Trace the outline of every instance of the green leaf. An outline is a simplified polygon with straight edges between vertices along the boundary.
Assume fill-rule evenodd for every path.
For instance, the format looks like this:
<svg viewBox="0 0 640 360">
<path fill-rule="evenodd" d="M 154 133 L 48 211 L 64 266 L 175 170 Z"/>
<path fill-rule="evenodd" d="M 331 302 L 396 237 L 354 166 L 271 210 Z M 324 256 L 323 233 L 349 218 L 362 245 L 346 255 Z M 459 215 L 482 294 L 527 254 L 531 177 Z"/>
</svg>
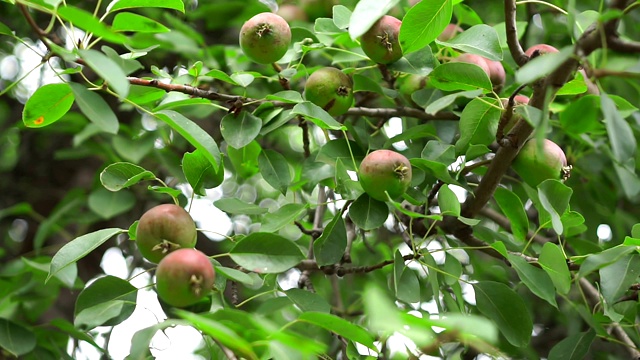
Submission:
<svg viewBox="0 0 640 360">
<path fill-rule="evenodd" d="M 428 1 L 422 1 L 411 7 L 403 19 L 399 36 L 399 40 L 404 54 L 419 50 L 426 46 L 437 38 L 451 21 L 453 10 L 453 1 L 449 0 L 432 0 Z"/>
<path fill-rule="evenodd" d="M 492 105 L 498 105 L 495 100 L 483 99 L 485 100 L 475 99 L 466 105 L 460 117 L 460 138 L 456 143 L 456 153 L 464 153 L 469 145 L 488 145 L 495 141 L 495 137 L 501 113 L 500 109 Z"/>
<path fill-rule="evenodd" d="M 508 254 L 507 258 L 518 274 L 519 277 L 526 286 L 537 296 L 546 301 L 555 307 L 558 308 L 555 296 L 556 296 L 555 289 L 550 277 L 545 271 L 530 264 L 520 256 L 516 255 Z"/>
<path fill-rule="evenodd" d="M 533 324 L 527 307 L 522 298 L 510 288 L 502 283 L 487 281 L 482 281 L 477 283 L 473 284 L 476 297 L 476 304 L 478 309 L 481 313 L 494 321 L 503 335 L 509 343 L 517 347 L 528 346 L 533 328 Z"/>
<path fill-rule="evenodd" d="M 347 128 L 338 122 L 326 111 L 320 107 L 308 101 L 303 102 L 299 103 L 293 107 L 292 112 L 294 114 L 302 115 L 307 119 L 311 121 L 318 126 L 324 129 L 331 130 L 342 130 Z"/>
<path fill-rule="evenodd" d="M 390 335 L 396 331 L 406 336 L 413 341 L 419 346 L 425 346 L 429 344 L 433 344 L 434 336 L 430 326 L 426 326 L 423 320 L 411 315 L 401 313 L 399 309 L 388 297 L 386 292 L 369 282 L 361 297 L 363 299 L 365 312 L 368 322 L 368 330 L 381 333 L 385 335 Z"/>
<path fill-rule="evenodd" d="M 71 264 L 63 269 L 54 276 L 56 278 L 63 284 L 68 288 L 73 289 L 77 279 L 77 268 L 76 264 Z M 23 257 L 20 259 L 31 268 L 42 272 L 46 274 L 49 272 L 50 266 L 50 258 L 40 258 L 30 259 Z"/>
<path fill-rule="evenodd" d="M 420 289 L 422 285 L 415 272 L 411 269 L 405 266 L 400 277 L 398 281 L 398 288 L 395 294 L 398 300 L 408 303 L 415 303 L 420 302 Z"/>
<path fill-rule="evenodd" d="M 197 149 L 193 152 L 187 152 L 183 155 L 182 164 L 182 169 L 185 177 L 193 189 L 195 193 L 202 196 L 206 195 L 205 188 L 214 188 L 220 185 L 224 179 L 224 167 L 220 167 L 219 171 L 216 171 L 211 163 L 203 153 L 202 149 Z"/>
<path fill-rule="evenodd" d="M 597 253 L 588 255 L 587 257 L 581 265 L 578 274 L 578 278 L 583 277 L 594 271 L 611 264 L 617 261 L 628 254 L 629 254 L 637 250 L 635 246 L 629 246 L 619 245 Z"/>
<path fill-rule="evenodd" d="M 292 223 L 306 213 L 309 206 L 308 204 L 304 205 L 295 203 L 289 203 L 279 208 L 274 212 L 266 214 L 262 218 L 260 231 L 264 232 L 273 233 Z"/>
<path fill-rule="evenodd" d="M 284 156 L 278 152 L 270 149 L 263 149 L 263 150 L 258 157 L 258 165 L 261 174 L 265 180 L 269 184 L 284 195 L 286 195 L 288 188 L 291 183 L 291 176 L 288 162 Z"/>
<path fill-rule="evenodd" d="M 529 223 L 528 218 L 521 200 L 515 193 L 505 188 L 500 187 L 496 189 L 494 197 L 498 205 L 502 211 L 509 220 L 511 225 L 511 230 L 515 238 L 521 241 L 525 241 L 527 238 L 529 227 Z"/>
<path fill-rule="evenodd" d="M 247 274 L 241 271 L 231 268 L 220 266 L 215 266 L 216 274 L 220 274 L 228 279 L 241 283 L 248 286 L 253 286 L 255 282 L 253 278 Z"/>
<path fill-rule="evenodd" d="M 127 191 L 115 192 L 109 191 L 106 189 L 98 188 L 89 195 L 88 202 L 89 209 L 98 215 L 103 219 L 110 219 L 120 214 L 127 212 L 135 205 L 136 199 L 132 193 Z"/>
<path fill-rule="evenodd" d="M 223 198 L 218 200 L 214 202 L 214 206 L 221 210 L 230 214 L 235 214 L 258 215 L 263 214 L 268 212 L 268 209 L 259 206 L 254 204 L 248 203 L 240 199 L 233 197 L 235 198 Z"/>
<path fill-rule="evenodd" d="M 532 82 L 548 75 L 556 69 L 573 54 L 573 47 L 565 47 L 557 53 L 550 53 L 539 56 L 526 63 L 526 64 L 515 72 L 515 81 L 520 84 L 528 84 Z"/>
<path fill-rule="evenodd" d="M 546 242 L 543 247 L 539 257 L 539 263 L 543 270 L 547 272 L 559 294 L 565 295 L 569 292 L 571 284 L 571 274 L 568 268 L 566 259 L 561 249 L 557 245 L 550 242 Z"/>
<path fill-rule="evenodd" d="M 321 236 L 313 243 L 315 257 L 318 265 L 319 266 L 329 265 L 338 263 L 344 254 L 347 243 L 347 237 L 346 228 L 342 216 L 342 212 L 338 211 L 324 229 Z"/>
<path fill-rule="evenodd" d="M 274 94 L 270 94 L 265 97 L 266 101 L 267 100 L 281 101 L 294 104 L 305 102 L 300 92 L 291 90 L 284 90 L 286 91 L 281 91 Z"/>
<path fill-rule="evenodd" d="M 352 15 L 352 11 L 348 8 L 342 5 L 335 5 L 333 8 L 333 20 L 336 27 L 343 30 L 349 28 L 350 20 Z"/>
<path fill-rule="evenodd" d="M 105 322 L 97 325 L 106 324 L 112 326 L 128 318 L 134 312 L 138 289 L 127 281 L 114 276 L 107 275 L 98 279 L 85 288 L 78 296 L 75 306 L 74 315 L 78 316 L 81 312 L 101 304 L 115 300 L 121 300 L 126 302 L 122 308 L 124 316 L 120 317 L 119 322 Z"/>
<path fill-rule="evenodd" d="M 235 80 L 225 73 L 217 69 L 213 69 L 203 75 L 206 76 L 211 77 L 215 79 L 216 79 L 229 83 L 233 85 L 239 85 Z"/>
<path fill-rule="evenodd" d="M 79 328 L 89 330 L 107 323 L 110 322 L 118 317 L 123 313 L 126 302 L 122 300 L 112 300 L 99 303 L 100 304 L 85 309 L 76 315 L 74 319 L 74 325 Z M 133 312 L 133 307 L 130 311 Z M 116 324 L 120 322 L 116 321 Z"/>
<path fill-rule="evenodd" d="M 240 149 L 237 149 L 230 146 L 227 147 L 227 155 L 237 174 L 240 178 L 247 179 L 259 172 L 258 161 L 258 157 L 262 149 L 256 141 L 253 141 L 246 146 Z"/>
<path fill-rule="evenodd" d="M 153 7 L 158 8 L 164 8 L 176 10 L 184 13 L 185 11 L 183 0 L 118 0 L 109 10 L 109 12 L 113 12 L 124 9 L 133 8 L 149 8 Z"/>
<path fill-rule="evenodd" d="M 71 88 L 75 97 L 76 103 L 80 109 L 87 117 L 91 121 L 103 131 L 108 133 L 115 134 L 118 132 L 119 124 L 118 119 L 111 109 L 111 108 L 101 96 L 94 92 L 87 90 L 87 88 L 77 83 L 70 83 Z"/>
<path fill-rule="evenodd" d="M 4 23 L 0 22 L 0 34 L 3 35 L 7 35 L 11 36 L 13 35 L 13 31 L 6 25 Z"/>
<path fill-rule="evenodd" d="M 76 262 L 114 236 L 120 233 L 126 232 L 126 230 L 115 228 L 107 228 L 80 236 L 64 245 L 54 256 L 51 262 L 50 270 L 46 280 L 47 281 L 65 267 L 70 264 Z"/>
<path fill-rule="evenodd" d="M 640 255 L 635 253 L 624 256 L 615 262 L 604 267 L 599 270 L 600 278 L 600 287 L 603 297 L 610 306 L 616 303 L 623 294 L 627 291 L 632 284 L 636 283 L 640 272 Z"/>
<path fill-rule="evenodd" d="M 462 97 L 472 99 L 482 95 L 483 91 L 480 89 L 476 89 L 478 90 L 473 90 L 458 92 L 452 94 L 446 95 L 432 102 L 425 108 L 425 112 L 428 114 L 434 115 L 441 110 L 452 104 L 455 100 Z"/>
<path fill-rule="evenodd" d="M 245 87 L 249 86 L 255 79 L 255 77 L 253 74 L 245 73 L 235 73 L 230 76 L 238 85 Z"/>
<path fill-rule="evenodd" d="M 362 344 L 375 351 L 377 351 L 373 342 L 373 338 L 366 330 L 359 326 L 351 323 L 341 318 L 331 314 L 316 312 L 305 312 L 296 320 L 313 324 L 323 328 L 343 337 L 348 340 Z"/>
<path fill-rule="evenodd" d="M 127 31 L 143 33 L 157 33 L 168 32 L 171 30 L 158 22 L 144 16 L 128 12 L 117 13 L 112 24 L 112 29 L 115 31 Z"/>
<path fill-rule="evenodd" d="M 597 333 L 592 329 L 588 331 L 572 335 L 562 340 L 553 347 L 549 353 L 548 360 L 581 360 L 585 358 L 589 352 L 590 347 Z"/>
<path fill-rule="evenodd" d="M 383 225 L 389 214 L 387 203 L 371 198 L 368 194 L 364 193 L 356 199 L 349 207 L 349 215 L 355 225 L 364 230 L 371 230 L 376 229 Z"/>
<path fill-rule="evenodd" d="M 351 39 L 355 40 L 369 30 L 374 23 L 393 8 L 400 0 L 360 0 L 356 5 L 349 20 L 348 28 Z M 342 27 L 337 24 L 335 26 L 340 29 L 344 29 L 347 27 Z"/>
<path fill-rule="evenodd" d="M 119 162 L 107 166 L 100 174 L 100 181 L 105 188 L 111 191 L 118 191 L 133 185 L 141 181 L 146 180 L 154 179 L 157 177 L 152 173 L 137 165 L 125 162 Z"/>
<path fill-rule="evenodd" d="M 0 318 L 0 347 L 6 350 L 15 357 L 26 354 L 35 348 L 37 340 L 33 331 L 8 319 Z"/>
<path fill-rule="evenodd" d="M 212 337 L 218 342 L 229 349 L 242 355 L 242 356 L 252 360 L 257 360 L 258 357 L 253 350 L 251 344 L 238 334 L 222 323 L 203 316 L 178 309 L 175 310 L 177 315 L 191 323 L 195 328 Z"/>
<path fill-rule="evenodd" d="M 429 84 L 439 89 L 447 91 L 464 91 L 480 89 L 490 92 L 492 89 L 492 85 L 488 75 L 478 65 L 460 62 L 449 62 L 438 66 L 429 74 Z"/>
<path fill-rule="evenodd" d="M 411 158 L 410 161 L 411 165 L 415 167 L 425 171 L 446 183 L 451 184 L 459 185 L 458 181 L 452 177 L 450 173 L 448 168 L 449 164 L 445 164 L 441 162 L 435 161 L 419 158 Z"/>
<path fill-rule="evenodd" d="M 614 102 L 605 94 L 601 94 L 601 107 L 605 120 L 605 124 L 615 159 L 620 163 L 625 163 L 630 159 L 635 158 L 637 146 L 635 137 L 631 126 L 623 119 Z"/>
<path fill-rule="evenodd" d="M 588 95 L 579 98 L 571 102 L 559 115 L 562 128 L 572 135 L 579 135 L 583 133 L 593 131 L 600 127 L 601 128 L 599 111 L 600 105 L 598 96 Z"/>
<path fill-rule="evenodd" d="M 309 312 L 313 312 L 328 313 L 331 311 L 331 306 L 324 298 L 317 294 L 303 289 L 293 288 L 285 291 L 286 296 L 305 313 Z"/>
<path fill-rule="evenodd" d="M 66 333 L 75 339 L 85 341 L 95 347 L 100 353 L 105 351 L 96 343 L 92 337 L 86 333 L 75 328 L 73 324 L 68 321 L 61 318 L 57 318 L 50 321 L 50 324 L 56 327 L 62 331 Z"/>
<path fill-rule="evenodd" d="M 142 50 L 132 53 L 132 52 L 120 55 L 117 51 L 105 45 L 104 45 L 99 48 L 123 70 L 126 75 L 128 75 L 136 71 L 144 68 L 142 64 L 138 61 L 134 59 L 136 58 L 147 54 L 147 51 Z M 130 86 L 130 92 L 132 87 Z M 161 90 L 160 88 L 155 90 Z"/>
<path fill-rule="evenodd" d="M 68 84 L 64 83 L 48 84 L 38 88 L 27 101 L 24 107 L 22 117 L 25 126 L 32 128 L 37 128 L 46 126 L 55 122 L 68 112 L 74 101 L 74 96 L 72 90 Z"/>
<path fill-rule="evenodd" d="M 250 271 L 258 273 L 281 273 L 295 266 L 302 261 L 305 257 L 300 248 L 293 242 L 283 237 L 274 234 L 257 232 L 249 235 L 237 242 L 230 252 L 230 256 L 237 264 Z"/>
<path fill-rule="evenodd" d="M 231 146 L 235 148 L 242 148 L 250 143 L 259 135 L 262 128 L 262 120 L 258 117 L 246 111 L 241 111 L 239 115 L 232 113 L 225 115 L 222 119 L 220 125 L 221 133 L 226 142 Z"/>
<path fill-rule="evenodd" d="M 461 208 L 460 203 L 455 193 L 445 183 L 438 192 L 438 202 L 440 209 L 442 215 L 460 216 L 460 212 Z"/>
<path fill-rule="evenodd" d="M 128 38 L 122 34 L 115 33 L 111 28 L 99 20 L 99 19 L 89 12 L 72 6 L 64 6 L 57 9 L 57 13 L 61 18 L 70 22 L 75 26 L 107 41 L 120 44 L 128 42 Z"/>
<path fill-rule="evenodd" d="M 131 342 L 130 352 L 126 359 L 131 360 L 146 360 L 153 357 L 150 351 L 150 344 L 152 339 L 159 330 L 163 330 L 170 327 L 181 326 L 188 326 L 191 324 L 187 321 L 174 319 L 167 319 L 167 320 L 143 329 L 137 331 L 132 337 Z"/>
<path fill-rule="evenodd" d="M 91 69 L 97 73 L 100 77 L 104 79 L 108 86 L 122 98 L 126 98 L 128 96 L 130 84 L 122 68 L 110 58 L 104 54 L 95 50 L 88 49 L 90 50 L 78 50 L 81 57 Z"/>
<path fill-rule="evenodd" d="M 213 168 L 217 171 L 221 165 L 221 155 L 217 144 L 213 138 L 208 133 L 195 123 L 181 114 L 171 110 L 165 110 L 155 113 L 155 116 L 170 126 L 174 130 L 184 137 L 187 141 L 197 149 L 201 149 L 202 153 L 213 166 Z"/>
<path fill-rule="evenodd" d="M 483 24 L 473 26 L 450 40 L 445 42 L 438 42 L 442 44 L 463 51 L 461 52 L 476 54 L 488 59 L 496 61 L 501 61 L 503 58 L 503 53 L 500 44 L 497 32 L 494 28 L 484 24 Z"/>
<path fill-rule="evenodd" d="M 349 140 L 348 142 L 342 138 L 340 139 L 334 139 L 329 141 L 321 147 L 316 157 L 316 161 L 322 162 L 336 167 L 336 165 L 339 159 L 348 170 L 357 171 L 357 166 L 353 164 L 362 160 L 365 155 L 359 145 L 354 141 Z M 354 158 L 352 160 L 352 153 Z"/>
<path fill-rule="evenodd" d="M 551 216 L 553 228 L 558 234 L 562 234 L 564 229 L 561 218 L 569 206 L 569 201 L 573 192 L 573 190 L 557 180 L 553 179 L 548 179 L 538 185 L 540 203 L 541 203 L 543 207 Z"/>
</svg>

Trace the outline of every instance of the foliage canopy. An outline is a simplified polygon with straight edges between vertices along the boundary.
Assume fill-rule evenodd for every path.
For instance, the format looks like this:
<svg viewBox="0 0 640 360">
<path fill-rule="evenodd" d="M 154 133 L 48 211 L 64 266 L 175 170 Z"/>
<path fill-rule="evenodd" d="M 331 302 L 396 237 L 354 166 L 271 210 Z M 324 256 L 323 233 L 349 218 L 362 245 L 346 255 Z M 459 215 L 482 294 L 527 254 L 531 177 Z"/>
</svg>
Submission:
<svg viewBox="0 0 640 360">
<path fill-rule="evenodd" d="M 482 358 L 481 353 L 494 358 L 603 359 L 639 358 L 638 300 L 640 265 L 640 179 L 637 173 L 640 89 L 640 19 L 638 1 L 528 1 L 432 0 L 288 1 L 279 5 L 290 26 L 292 41 L 283 57 L 271 65 L 257 64 L 243 54 L 238 42 L 239 29 L 251 16 L 279 8 L 274 0 L 244 1 L 121 0 L 90 2 L 50 0 L 6 0 L 0 3 L 0 180 L 3 195 L 0 199 L 0 356 L 33 359 L 75 358 L 97 353 L 108 358 L 119 345 L 109 341 L 154 292 L 155 265 L 143 259 L 135 246 L 137 220 L 147 210 L 161 203 L 175 203 L 190 211 L 199 228 L 197 248 L 210 257 L 216 273 L 212 292 L 202 301 L 179 310 L 161 302 L 163 312 L 155 323 L 136 332 L 126 347 L 130 360 L 161 354 L 151 342 L 162 331 L 182 325 L 197 329 L 203 340 L 196 352 L 206 358 L 254 359 L 341 358 Z M 411 161 L 411 186 L 401 197 L 382 202 L 366 195 L 358 181 L 359 164 L 369 152 L 380 149 L 395 150 Z M 541 146 L 547 138 L 561 147 L 571 168 L 532 187 L 509 167 L 527 139 Z M 344 114 L 334 116 L 305 97 L 304 84 L 311 74 L 324 67 L 336 67 L 351 78 L 354 103 Z M 402 20 L 397 40 L 404 56 L 386 65 L 373 63 L 362 50 L 360 37 L 385 14 Z M 507 79 L 500 85 L 479 64 L 451 61 L 466 52 L 503 65 Z M 436 39 L 451 22 L 465 30 L 446 41 Z M 560 51 L 524 55 L 529 46 L 547 43 Z M 529 96 L 528 104 L 512 101 L 517 94 Z"/>
</svg>

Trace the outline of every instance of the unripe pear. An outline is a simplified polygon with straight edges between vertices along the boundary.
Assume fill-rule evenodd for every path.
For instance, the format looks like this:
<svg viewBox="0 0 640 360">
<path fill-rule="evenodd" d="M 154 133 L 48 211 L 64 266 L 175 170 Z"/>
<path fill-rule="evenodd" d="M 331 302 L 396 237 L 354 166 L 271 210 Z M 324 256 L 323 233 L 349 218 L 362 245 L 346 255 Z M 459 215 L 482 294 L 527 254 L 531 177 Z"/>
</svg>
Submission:
<svg viewBox="0 0 640 360">
<path fill-rule="evenodd" d="M 246 56 L 258 63 L 267 64 L 275 62 L 283 57 L 287 50 L 291 41 L 291 31 L 287 22 L 281 16 L 268 12 L 264 12 L 256 15 L 243 24 L 241 29 L 239 38 L 240 46 Z"/>
<path fill-rule="evenodd" d="M 544 139 L 541 147 L 537 146 L 536 139 L 530 139 L 524 145 L 512 163 L 512 167 L 517 174 L 529 185 L 535 188 L 539 184 L 545 180 L 550 179 L 561 179 L 565 168 L 567 164 L 566 156 L 560 147 L 551 140 Z"/>
<path fill-rule="evenodd" d="M 157 263 L 169 253 L 181 248 L 191 248 L 195 247 L 197 238 L 197 232 L 195 224 L 191 216 L 181 207 L 174 204 L 161 204 L 149 210 L 143 214 L 139 221 L 136 232 L 136 243 L 140 252 L 145 259 L 152 262 Z"/>
<path fill-rule="evenodd" d="M 409 75 L 397 78 L 396 84 L 400 93 L 409 103 L 413 103 L 412 96 L 413 93 L 424 88 L 428 86 L 428 77 L 423 75 L 409 74 Z"/>
<path fill-rule="evenodd" d="M 337 68 L 329 67 L 325 67 L 317 70 L 309 77 L 305 85 L 304 91 L 305 99 L 322 108 L 333 116 L 343 115 L 353 104 L 353 83 L 350 77 Z"/>
<path fill-rule="evenodd" d="M 387 201 L 387 192 L 392 199 L 397 198 L 406 192 L 410 184 L 412 177 L 412 171 L 410 162 L 404 155 L 390 150 L 377 150 L 368 154 L 363 160 L 359 168 L 359 180 L 362 187 L 367 194 L 372 198 L 382 201 Z"/>
<path fill-rule="evenodd" d="M 392 63 L 400 59 L 403 54 L 398 39 L 401 23 L 399 19 L 391 16 L 385 15 L 376 22 L 372 26 L 361 38 L 361 46 L 366 55 L 373 61 L 380 64 L 387 64 Z"/>
</svg>

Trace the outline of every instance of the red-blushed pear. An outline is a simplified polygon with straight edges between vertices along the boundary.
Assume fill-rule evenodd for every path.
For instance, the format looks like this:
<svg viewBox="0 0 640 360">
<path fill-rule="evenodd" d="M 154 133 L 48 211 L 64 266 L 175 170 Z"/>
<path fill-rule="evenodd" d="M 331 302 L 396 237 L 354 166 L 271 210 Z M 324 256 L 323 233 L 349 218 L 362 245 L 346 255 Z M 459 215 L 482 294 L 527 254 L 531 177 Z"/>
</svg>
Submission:
<svg viewBox="0 0 640 360">
<path fill-rule="evenodd" d="M 541 147 L 537 146 L 536 139 L 530 139 L 524 145 L 512 163 L 512 167 L 517 174 L 522 178 L 525 183 L 535 188 L 539 184 L 545 180 L 550 179 L 562 179 L 567 163 L 566 156 L 560 147 L 551 140 L 544 139 Z"/>
<path fill-rule="evenodd" d="M 538 55 L 542 55 L 550 53 L 555 53 L 559 51 L 559 50 L 554 47 L 550 45 L 544 44 L 539 44 L 529 47 L 525 52 L 526 56 L 532 57 L 534 53 L 534 52 L 538 51 Z"/>
<path fill-rule="evenodd" d="M 473 64 L 478 66 L 490 77 L 491 71 L 489 66 L 485 58 L 479 55 L 468 53 L 464 53 L 452 59 L 451 58 L 451 62 L 459 62 Z"/>
<path fill-rule="evenodd" d="M 171 252 L 181 248 L 191 248 L 195 247 L 197 238 L 197 232 L 195 224 L 191 216 L 181 207 L 174 204 L 161 204 L 145 212 L 139 220 L 136 232 L 136 244 L 142 256 L 150 262 L 157 263 Z"/>
<path fill-rule="evenodd" d="M 361 46 L 365 54 L 373 61 L 380 64 L 387 64 L 392 63 L 400 59 L 403 54 L 398 40 L 401 23 L 399 19 L 391 16 L 385 15 L 376 22 L 372 26 L 367 32 L 362 35 L 361 40 Z"/>
<path fill-rule="evenodd" d="M 408 159 L 403 155 L 394 151 L 388 150 L 377 150 L 368 154 L 363 160 L 359 168 L 359 180 L 362 187 L 367 194 L 372 198 L 382 201 L 387 201 L 387 192 L 392 199 L 397 198 L 406 192 L 410 184 L 412 177 L 412 170 Z"/>
<path fill-rule="evenodd" d="M 464 31 L 463 30 L 462 28 L 456 24 L 448 24 L 442 32 L 437 38 L 440 41 L 447 41 L 453 38 L 458 34 Z"/>
<path fill-rule="evenodd" d="M 299 6 L 294 4 L 284 4 L 280 5 L 276 13 L 276 14 L 280 16 L 289 23 L 296 21 L 308 21 L 308 17 L 306 12 Z"/>
<path fill-rule="evenodd" d="M 309 77 L 305 85 L 304 91 L 305 99 L 322 108 L 333 116 L 343 115 L 353 104 L 353 83 L 351 78 L 340 70 L 333 67 L 325 67 L 317 70 Z"/>
<path fill-rule="evenodd" d="M 291 42 L 291 31 L 288 23 L 280 16 L 269 12 L 264 12 L 256 15 L 243 24 L 240 32 L 239 39 L 240 46 L 246 56 L 255 62 L 263 64 L 269 64 L 275 62 L 283 57 L 287 50 Z"/>
<path fill-rule="evenodd" d="M 500 92 L 503 87 L 505 83 L 506 78 L 506 74 L 503 66 L 500 61 L 490 60 L 485 58 L 485 62 L 486 62 L 490 70 L 489 75 L 491 81 L 495 92 Z"/>
<path fill-rule="evenodd" d="M 181 249 L 173 252 L 164 258 L 159 264 L 156 271 L 156 290 L 159 297 L 168 304 L 177 307 L 183 307 L 191 305 L 199 301 L 209 294 L 213 286 L 215 278 L 215 272 L 210 260 L 207 256 L 198 250 L 194 249 Z"/>
</svg>

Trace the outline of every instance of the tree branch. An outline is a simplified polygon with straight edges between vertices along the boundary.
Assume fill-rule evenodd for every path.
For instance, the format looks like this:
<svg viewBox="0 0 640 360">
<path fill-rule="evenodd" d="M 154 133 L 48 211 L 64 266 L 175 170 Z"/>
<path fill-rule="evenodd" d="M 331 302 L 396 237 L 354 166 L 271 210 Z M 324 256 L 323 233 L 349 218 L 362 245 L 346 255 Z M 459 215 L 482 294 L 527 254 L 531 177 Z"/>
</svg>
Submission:
<svg viewBox="0 0 640 360">
<path fill-rule="evenodd" d="M 640 359 L 640 352 L 635 344 L 632 340 L 624 330 L 618 323 L 612 323 L 610 326 L 613 336 L 617 339 L 624 343 L 629 354 L 631 359 Z M 579 279 L 579 283 L 589 301 L 591 301 L 594 305 L 600 303 L 600 296 L 598 290 L 585 278 L 583 277 Z"/>
<path fill-rule="evenodd" d="M 451 112 L 440 112 L 433 115 L 427 113 L 423 110 L 410 107 L 384 108 L 376 108 L 354 107 L 347 111 L 346 115 L 355 115 L 386 118 L 407 116 L 424 120 L 452 120 L 456 121 L 459 120 L 459 116 Z"/>
<path fill-rule="evenodd" d="M 518 38 L 516 22 L 516 0 L 505 0 L 504 6 L 505 16 L 505 24 L 507 41 L 508 47 L 513 58 L 517 65 L 522 66 L 528 62 L 529 58 L 524 52 L 522 47 L 519 42 Z"/>
<path fill-rule="evenodd" d="M 145 79 L 133 77 L 128 77 L 129 83 L 133 85 L 145 86 L 158 88 L 168 92 L 173 91 L 187 94 L 193 96 L 216 101 L 222 101 L 231 104 L 239 103 L 233 106 L 241 106 L 258 105 L 262 103 L 271 103 L 274 107 L 292 108 L 295 104 L 287 102 L 256 99 L 220 93 L 215 91 L 202 89 L 188 85 L 163 83 L 155 79 Z M 377 108 L 353 107 L 348 110 L 346 115 L 353 115 L 385 118 L 406 116 L 426 120 L 459 120 L 459 116 L 451 112 L 440 112 L 433 115 L 425 113 L 424 110 L 409 107 L 387 108 Z"/>
</svg>

